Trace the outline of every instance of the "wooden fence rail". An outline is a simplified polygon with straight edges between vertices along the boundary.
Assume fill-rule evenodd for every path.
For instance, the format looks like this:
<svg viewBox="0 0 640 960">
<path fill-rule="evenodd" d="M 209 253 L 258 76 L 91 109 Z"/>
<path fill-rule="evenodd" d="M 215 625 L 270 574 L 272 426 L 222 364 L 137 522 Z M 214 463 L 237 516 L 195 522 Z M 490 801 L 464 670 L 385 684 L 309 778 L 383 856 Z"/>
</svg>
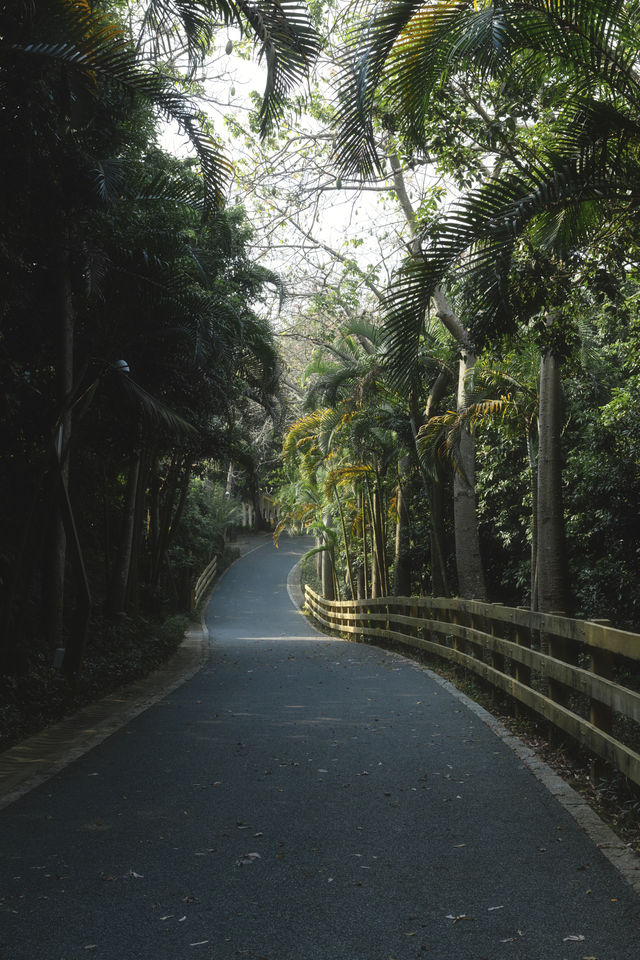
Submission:
<svg viewBox="0 0 640 960">
<path fill-rule="evenodd" d="M 305 590 L 306 607 L 312 616 L 328 629 L 363 639 L 379 638 L 418 648 L 473 671 L 576 740 L 587 750 L 605 760 L 640 786 L 640 692 L 632 687 L 640 687 L 640 635 L 612 628 L 604 621 L 582 621 L 555 614 L 534 613 L 529 610 L 454 598 L 423 598 L 389 597 L 352 601 L 325 601 L 308 586 Z"/>
<path fill-rule="evenodd" d="M 192 609 L 196 609 L 211 586 L 217 574 L 217 557 L 214 557 L 201 574 L 195 584 L 192 596 Z"/>
</svg>

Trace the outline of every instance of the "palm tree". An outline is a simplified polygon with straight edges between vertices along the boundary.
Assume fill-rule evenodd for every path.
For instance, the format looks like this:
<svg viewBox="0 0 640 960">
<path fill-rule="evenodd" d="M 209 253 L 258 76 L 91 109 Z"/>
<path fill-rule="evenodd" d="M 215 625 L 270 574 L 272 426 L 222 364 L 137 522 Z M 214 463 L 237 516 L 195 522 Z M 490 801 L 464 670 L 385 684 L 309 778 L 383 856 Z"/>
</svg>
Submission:
<svg viewBox="0 0 640 960">
<path fill-rule="evenodd" d="M 640 195 L 639 153 L 640 77 L 635 64 L 640 35 L 636 4 L 605 0 L 576 4 L 567 0 L 533 0 L 498 3 L 427 3 L 391 1 L 379 9 L 358 37 L 360 46 L 351 56 L 343 85 L 340 158 L 344 167 L 370 172 L 378 166 L 373 135 L 372 116 L 377 96 L 383 96 L 386 109 L 396 117 L 400 133 L 411 149 L 421 149 L 432 96 L 466 70 L 475 71 L 480 80 L 525 77 L 528 83 L 555 97 L 553 124 L 538 131 L 532 149 L 512 153 L 511 159 L 485 184 L 454 204 L 436 230 L 421 235 L 420 256 L 410 257 L 390 293 L 387 314 L 389 348 L 409 375 L 415 368 L 417 340 L 432 297 L 453 271 L 465 280 L 466 311 L 476 343 L 512 328 L 524 318 L 511 297 L 511 270 L 523 241 L 560 259 L 579 244 L 593 240 L 599 224 L 614 211 L 623 217 L 630 215 Z M 566 569 L 562 559 L 562 510 L 558 428 L 559 356 L 556 325 L 552 323 L 559 303 L 547 294 L 537 308 L 545 316 L 546 339 L 542 349 L 540 439 L 541 448 L 538 499 L 540 518 L 539 594 L 542 609 L 567 609 Z"/>
<path fill-rule="evenodd" d="M 539 351 L 534 343 L 518 344 L 518 352 L 513 352 L 501 363 L 486 359 L 481 360 L 477 370 L 476 391 L 463 411 L 449 411 L 432 417 L 425 422 L 419 433 L 419 444 L 423 451 L 435 451 L 438 455 L 450 461 L 456 473 L 464 474 L 464 464 L 460 457 L 461 436 L 466 432 L 474 433 L 487 425 L 496 426 L 507 437 L 521 438 L 525 445 L 528 468 L 531 509 L 530 531 L 531 539 L 530 564 L 530 601 L 532 610 L 538 610 L 538 535 L 537 482 L 539 391 L 538 387 Z"/>
</svg>

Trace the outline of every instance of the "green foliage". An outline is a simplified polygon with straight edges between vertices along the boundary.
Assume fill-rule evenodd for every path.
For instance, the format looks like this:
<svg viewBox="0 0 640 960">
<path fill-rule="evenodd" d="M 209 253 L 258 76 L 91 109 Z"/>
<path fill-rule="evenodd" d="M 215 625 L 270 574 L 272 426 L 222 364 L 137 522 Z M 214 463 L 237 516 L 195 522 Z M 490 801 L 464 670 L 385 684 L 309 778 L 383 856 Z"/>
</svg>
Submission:
<svg viewBox="0 0 640 960">
<path fill-rule="evenodd" d="M 225 536 L 239 523 L 241 514 L 239 501 L 227 495 L 223 487 L 215 484 L 209 479 L 194 478 L 191 482 L 182 519 L 169 553 L 172 562 L 177 567 L 189 567 L 195 574 L 199 574 L 213 556 L 223 556 Z"/>
</svg>

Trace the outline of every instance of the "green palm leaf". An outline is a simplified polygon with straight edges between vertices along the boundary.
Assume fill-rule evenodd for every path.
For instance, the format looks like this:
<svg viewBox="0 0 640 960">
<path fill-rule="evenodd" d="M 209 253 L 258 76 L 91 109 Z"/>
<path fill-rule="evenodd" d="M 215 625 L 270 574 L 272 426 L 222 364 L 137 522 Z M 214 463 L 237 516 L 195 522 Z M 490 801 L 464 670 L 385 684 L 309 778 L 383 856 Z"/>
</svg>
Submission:
<svg viewBox="0 0 640 960">
<path fill-rule="evenodd" d="M 4 46 L 3 59 L 8 55 L 23 62 L 22 69 L 33 69 L 33 63 L 36 59 L 55 61 L 82 78 L 90 91 L 95 84 L 96 78 L 104 79 L 148 100 L 167 118 L 175 120 L 190 138 L 200 161 L 205 187 L 205 195 L 208 207 L 220 205 L 231 175 L 231 167 L 220 146 L 203 124 L 203 119 L 197 107 L 189 98 L 178 91 L 168 78 L 159 72 L 142 68 L 135 50 L 128 44 L 124 35 L 111 21 L 95 12 L 67 4 L 52 18 L 49 25 L 53 32 L 66 38 L 60 41 L 42 40 L 30 43 L 15 43 L 0 40 L 0 51 Z"/>
<path fill-rule="evenodd" d="M 421 254 L 407 260 L 387 293 L 385 317 L 386 341 L 398 383 L 408 384 L 415 375 L 421 335 L 435 289 L 456 267 L 456 280 L 464 282 L 469 293 L 465 309 L 472 332 L 480 343 L 493 333 L 510 330 L 514 321 L 509 295 L 509 276 L 515 248 L 526 231 L 531 231 L 533 239 L 556 244 L 562 253 L 569 240 L 575 243 L 578 227 L 584 236 L 597 220 L 600 205 L 614 201 L 627 205 L 640 201 L 640 171 L 631 179 L 631 171 L 604 168 L 587 153 L 556 168 L 551 163 L 542 163 L 526 176 L 514 173 L 489 182 L 454 205 L 445 221 L 439 225 L 437 231 L 424 238 Z"/>
</svg>

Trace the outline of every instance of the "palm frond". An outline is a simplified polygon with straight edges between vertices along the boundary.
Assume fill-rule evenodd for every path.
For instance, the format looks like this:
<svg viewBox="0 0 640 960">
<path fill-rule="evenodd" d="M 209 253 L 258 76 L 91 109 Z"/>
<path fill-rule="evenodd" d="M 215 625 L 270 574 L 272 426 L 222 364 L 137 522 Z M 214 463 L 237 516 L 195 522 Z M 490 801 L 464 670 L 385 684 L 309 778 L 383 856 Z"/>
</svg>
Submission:
<svg viewBox="0 0 640 960">
<path fill-rule="evenodd" d="M 289 94 L 308 74 L 319 53 L 320 45 L 319 38 L 312 24 L 306 4 L 297 0 L 258 0 L 254 3 L 243 0 L 235 0 L 234 5 L 252 29 L 258 46 L 258 58 L 265 61 L 267 68 L 267 78 L 260 115 L 260 132 L 263 137 L 270 131 L 275 121 L 281 114 Z"/>
<path fill-rule="evenodd" d="M 358 171 L 368 176 L 379 168 L 372 122 L 377 93 L 383 96 L 386 110 L 407 140 L 416 147 L 423 143 L 430 100 L 456 71 L 473 70 L 482 77 L 499 76 L 511 62 L 517 63 L 518 74 L 534 84 L 548 75 L 551 60 L 556 75 L 570 71 L 575 87 L 587 95 L 606 91 L 638 105 L 640 101 L 640 77 L 636 60 L 640 41 L 638 0 L 592 0 L 588 4 L 569 0 L 519 0 L 510 3 L 436 0 L 432 4 L 410 0 L 393 0 L 375 8 L 372 18 L 355 29 L 353 42 L 342 69 L 337 92 L 338 162 L 348 174 Z"/>
<path fill-rule="evenodd" d="M 518 173 L 506 174 L 471 193 L 452 207 L 447 217 L 432 234 L 423 237 L 421 254 L 409 258 L 398 273 L 386 298 L 385 320 L 386 342 L 398 383 L 407 385 L 416 374 L 420 339 L 433 293 L 455 266 L 457 282 L 464 282 L 469 293 L 465 304 L 466 318 L 478 343 L 482 344 L 489 336 L 510 330 L 513 325 L 509 280 L 514 251 L 524 233 L 530 230 L 534 239 L 556 244 L 561 252 L 566 248 L 568 235 L 575 237 L 578 226 L 584 232 L 597 221 L 598 205 L 616 200 L 625 205 L 640 202 L 640 172 L 621 169 L 604 169 L 593 153 L 587 151 L 575 158 L 559 158 L 559 165 L 554 167 L 553 158 L 544 158 L 524 176 Z"/>
<path fill-rule="evenodd" d="M 206 128 L 202 114 L 190 98 L 178 91 L 168 78 L 159 71 L 143 68 L 135 51 L 117 25 L 94 9 L 74 4 L 60 4 L 54 11 L 51 26 L 54 35 L 61 38 L 18 43 L 0 40 L 0 45 L 24 61 L 23 69 L 33 69 L 38 60 L 54 61 L 84 78 L 89 92 L 95 87 L 96 78 L 103 79 L 147 100 L 166 118 L 175 120 L 192 142 L 201 165 L 208 207 L 219 206 L 230 179 L 231 168 L 220 145 Z"/>
</svg>

